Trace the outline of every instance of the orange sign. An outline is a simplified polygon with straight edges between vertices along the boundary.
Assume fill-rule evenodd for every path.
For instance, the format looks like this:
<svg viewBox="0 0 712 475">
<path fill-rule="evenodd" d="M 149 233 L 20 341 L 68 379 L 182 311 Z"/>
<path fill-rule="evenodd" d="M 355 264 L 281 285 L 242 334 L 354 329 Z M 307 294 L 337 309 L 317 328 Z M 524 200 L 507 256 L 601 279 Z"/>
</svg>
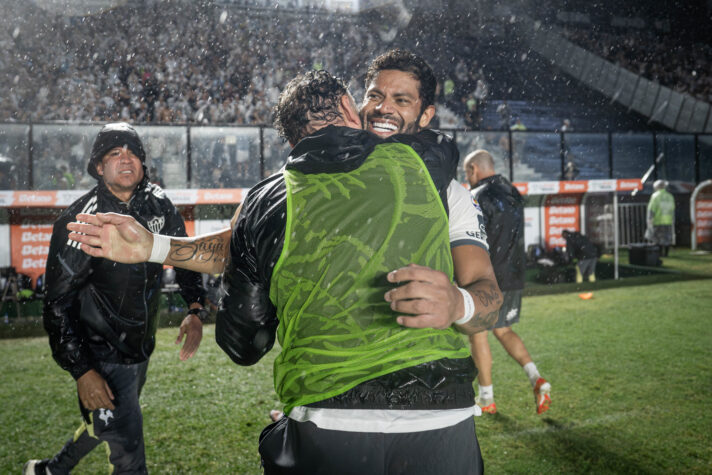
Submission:
<svg viewBox="0 0 712 475">
<path fill-rule="evenodd" d="M 601 192 L 626 191 L 641 190 L 642 184 L 640 179 L 595 179 L 593 180 L 559 181 L 531 182 L 519 182 L 513 184 L 522 195 L 561 194 L 568 193 Z"/>
<path fill-rule="evenodd" d="M 712 190 L 708 192 L 699 193 L 694 205 L 695 213 L 695 226 L 694 226 L 697 245 L 712 244 Z"/>
<path fill-rule="evenodd" d="M 34 284 L 39 276 L 44 274 L 47 256 L 54 222 L 57 215 L 47 211 L 41 214 L 31 213 L 31 210 L 21 210 L 11 213 L 10 224 L 11 264 L 18 273 L 30 276 Z"/>
<path fill-rule="evenodd" d="M 66 208 L 89 190 L 36 190 L 34 191 L 0 191 L 0 207 L 17 208 Z M 238 204 L 243 200 L 249 190 L 248 188 L 233 188 L 229 189 L 166 189 L 165 193 L 175 205 Z"/>
<path fill-rule="evenodd" d="M 566 229 L 580 231 L 580 204 L 582 195 L 578 194 L 571 194 L 569 195 L 550 195 L 546 197 L 544 205 L 545 209 L 544 214 L 545 220 L 544 224 L 545 228 L 545 244 L 547 248 L 562 247 L 567 244 L 562 236 L 562 231 Z"/>
</svg>

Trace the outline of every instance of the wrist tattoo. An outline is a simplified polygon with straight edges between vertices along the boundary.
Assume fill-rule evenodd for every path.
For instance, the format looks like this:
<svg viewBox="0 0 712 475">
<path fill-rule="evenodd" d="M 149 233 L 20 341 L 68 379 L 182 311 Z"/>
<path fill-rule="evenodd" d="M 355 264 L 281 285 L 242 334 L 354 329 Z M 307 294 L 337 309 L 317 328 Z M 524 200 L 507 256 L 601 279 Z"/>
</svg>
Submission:
<svg viewBox="0 0 712 475">
<path fill-rule="evenodd" d="M 193 260 L 204 262 L 221 262 L 225 261 L 225 255 L 226 247 L 220 237 L 213 237 L 215 238 L 204 239 L 191 243 L 182 242 L 180 241 L 171 243 L 171 249 L 169 257 L 176 262 L 183 262 Z"/>
</svg>

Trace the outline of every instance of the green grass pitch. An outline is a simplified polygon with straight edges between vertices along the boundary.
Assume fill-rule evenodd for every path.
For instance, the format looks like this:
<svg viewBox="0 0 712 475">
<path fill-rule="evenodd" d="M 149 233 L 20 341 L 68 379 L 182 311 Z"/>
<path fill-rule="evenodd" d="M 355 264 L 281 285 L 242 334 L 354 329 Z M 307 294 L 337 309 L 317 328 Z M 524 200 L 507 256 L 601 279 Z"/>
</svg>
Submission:
<svg viewBox="0 0 712 475">
<path fill-rule="evenodd" d="M 569 283 L 558 287 L 562 294 L 536 289 L 523 299 L 522 322 L 513 327 L 523 339 L 543 376 L 552 383 L 552 408 L 542 416 L 536 416 L 531 388 L 523 372 L 490 335 L 494 359 L 493 374 L 498 414 L 476 418 L 477 431 L 488 473 L 712 473 L 712 279 L 712 255 L 691 256 L 688 250 L 678 250 L 665 264 L 683 272 L 663 278 L 643 277 L 621 281 L 621 286 L 603 282 L 577 287 Z M 260 473 L 257 438 L 268 421 L 268 411 L 279 406 L 272 387 L 272 366 L 276 348 L 254 367 L 237 367 L 214 343 L 214 326 L 208 324 L 199 353 L 191 360 L 180 363 L 176 344 L 177 328 L 161 328 L 142 399 L 148 468 L 151 473 Z M 0 473 L 19 473 L 26 459 L 52 456 L 79 425 L 75 383 L 52 359 L 46 337 L 0 339 L 0 417 L 3 441 L 0 445 Z M 107 473 L 106 454 L 99 447 L 77 467 L 75 474 Z M 581 300 L 577 294 L 583 289 L 595 292 L 592 300 Z"/>
</svg>

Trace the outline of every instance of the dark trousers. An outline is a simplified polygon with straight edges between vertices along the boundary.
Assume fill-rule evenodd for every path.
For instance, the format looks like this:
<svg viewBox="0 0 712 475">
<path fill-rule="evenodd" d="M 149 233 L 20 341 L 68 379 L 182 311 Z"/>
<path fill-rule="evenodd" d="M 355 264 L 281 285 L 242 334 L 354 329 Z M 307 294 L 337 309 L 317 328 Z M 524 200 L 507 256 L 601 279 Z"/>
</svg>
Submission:
<svg viewBox="0 0 712 475">
<path fill-rule="evenodd" d="M 133 365 L 125 365 L 106 363 L 99 363 L 97 370 L 108 383 L 114 395 L 115 410 L 103 409 L 88 411 L 79 403 L 83 419 L 82 424 L 73 436 L 51 460 L 47 468 L 54 474 L 69 474 L 82 458 L 103 441 L 107 444 L 108 457 L 114 473 L 147 474 L 142 426 L 142 415 L 139 403 L 139 397 L 146 378 L 148 361 Z"/>
<path fill-rule="evenodd" d="M 259 448 L 265 475 L 302 474 L 378 475 L 383 474 L 434 475 L 451 474 L 466 475 L 483 473 L 483 464 L 475 430 L 474 419 L 470 418 L 451 427 L 429 431 L 406 433 L 373 433 L 351 432 L 321 429 L 311 422 L 300 422 L 285 417 L 265 428 L 260 437 Z"/>
</svg>

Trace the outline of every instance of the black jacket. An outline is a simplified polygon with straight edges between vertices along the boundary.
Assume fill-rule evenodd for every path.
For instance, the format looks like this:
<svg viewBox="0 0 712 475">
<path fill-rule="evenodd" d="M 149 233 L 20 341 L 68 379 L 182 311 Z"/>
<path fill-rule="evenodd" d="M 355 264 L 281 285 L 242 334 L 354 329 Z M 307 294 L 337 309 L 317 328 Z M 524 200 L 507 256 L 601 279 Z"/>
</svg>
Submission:
<svg viewBox="0 0 712 475">
<path fill-rule="evenodd" d="M 496 174 L 479 181 L 472 191 L 473 195 L 478 202 L 485 218 L 485 226 L 489 247 L 490 257 L 500 290 L 518 290 L 524 288 L 526 258 L 524 246 L 524 228 L 523 199 L 517 189 L 503 176 Z"/>
<path fill-rule="evenodd" d="M 234 362 L 243 365 L 253 365 L 272 348 L 279 321 L 269 296 L 272 271 L 282 251 L 286 221 L 286 190 L 283 175 L 279 172 L 256 185 L 246 197 L 232 236 L 230 251 L 231 261 L 223 276 L 227 293 L 218 312 L 216 327 L 216 341 Z M 470 357 L 459 360 L 440 360 L 395 372 L 361 384 L 341 395 L 311 405 L 319 407 L 411 409 L 469 407 L 473 403 L 472 385 L 474 366 Z M 325 173 L 357 169 L 381 139 L 361 130 L 330 126 L 300 141 L 289 156 L 286 167 L 305 173 Z M 447 210 L 447 187 L 456 173 L 459 156 L 454 143 L 447 138 L 431 131 L 423 131 L 416 135 L 397 135 L 385 140 L 410 145 L 422 158 Z"/>
<path fill-rule="evenodd" d="M 566 251 L 569 258 L 571 259 L 575 258 L 579 260 L 594 259 L 600 256 L 599 248 L 591 241 L 587 237 L 576 231 L 568 231 L 564 236 L 566 243 Z"/>
<path fill-rule="evenodd" d="M 121 202 L 106 188 L 103 181 L 67 208 L 54 224 L 46 268 L 46 296 L 44 301 L 43 320 L 54 358 L 60 366 L 77 379 L 93 367 L 93 361 L 132 364 L 147 360 L 154 349 L 158 305 L 161 285 L 162 265 L 150 263 L 126 265 L 99 258 L 93 258 L 80 250 L 78 244 L 68 239 L 67 223 L 73 221 L 78 213 L 114 212 L 131 215 L 152 231 L 171 236 L 187 236 L 182 217 L 161 189 L 144 178 L 128 203 Z M 176 279 L 181 288 L 181 295 L 187 303 L 202 302 L 204 297 L 200 274 L 176 269 Z"/>
</svg>

